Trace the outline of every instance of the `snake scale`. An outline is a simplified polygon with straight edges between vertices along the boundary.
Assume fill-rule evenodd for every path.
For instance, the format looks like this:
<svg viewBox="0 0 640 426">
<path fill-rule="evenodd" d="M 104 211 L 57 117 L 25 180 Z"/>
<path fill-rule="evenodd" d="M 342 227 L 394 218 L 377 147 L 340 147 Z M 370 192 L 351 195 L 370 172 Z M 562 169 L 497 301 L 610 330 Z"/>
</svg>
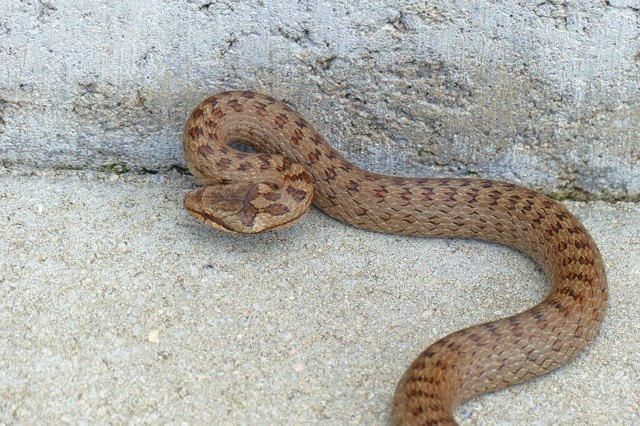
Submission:
<svg viewBox="0 0 640 426">
<path fill-rule="evenodd" d="M 222 231 L 252 234 L 287 227 L 296 222 L 313 203 L 331 217 L 359 228 L 387 233 L 425 237 L 473 238 L 507 245 L 527 254 L 540 264 L 550 281 L 550 291 L 540 303 L 520 314 L 460 330 L 437 341 L 422 352 L 404 373 L 396 389 L 391 416 L 394 424 L 454 425 L 453 408 L 467 399 L 542 375 L 565 363 L 596 336 L 606 311 L 607 289 L 604 265 L 595 243 L 580 222 L 561 204 L 539 193 L 510 183 L 473 178 L 410 178 L 385 176 L 360 169 L 339 155 L 309 123 L 285 103 L 251 91 L 229 91 L 212 96 L 200 103 L 189 116 L 183 135 L 184 154 L 189 170 L 204 186 L 187 193 L 184 203 L 189 213 L 198 220 Z M 258 152 L 246 152 L 232 148 L 233 143 L 251 144 Z"/>
</svg>

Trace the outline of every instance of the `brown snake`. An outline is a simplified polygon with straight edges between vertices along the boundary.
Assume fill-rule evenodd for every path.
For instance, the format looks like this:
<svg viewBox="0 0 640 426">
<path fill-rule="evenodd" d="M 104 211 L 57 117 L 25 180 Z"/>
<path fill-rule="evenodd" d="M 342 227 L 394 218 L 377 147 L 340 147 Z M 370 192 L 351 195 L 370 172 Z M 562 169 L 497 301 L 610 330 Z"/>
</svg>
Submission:
<svg viewBox="0 0 640 426">
<path fill-rule="evenodd" d="M 353 226 L 380 232 L 424 237 L 474 238 L 503 244 L 522 251 L 538 262 L 550 280 L 550 290 L 544 300 L 529 310 L 510 317 L 466 328 L 441 339 L 422 352 L 406 371 L 398 384 L 393 403 L 393 424 L 449 425 L 455 423 L 452 412 L 455 406 L 472 397 L 508 386 L 548 372 L 566 362 L 595 337 L 605 314 L 607 290 L 604 266 L 596 245 L 580 222 L 561 204 L 537 192 L 508 183 L 481 179 L 411 178 L 384 176 L 360 169 L 339 155 L 309 123 L 285 104 L 267 96 L 247 91 L 234 91 L 217 94 L 203 101 L 190 115 L 183 134 L 184 154 L 189 170 L 205 187 L 189 192 L 185 198 L 185 208 L 198 220 L 223 231 L 252 234 L 291 226 L 304 214 L 312 202 L 328 215 Z M 229 147 L 235 142 L 253 145 L 260 153 L 242 152 Z"/>
</svg>

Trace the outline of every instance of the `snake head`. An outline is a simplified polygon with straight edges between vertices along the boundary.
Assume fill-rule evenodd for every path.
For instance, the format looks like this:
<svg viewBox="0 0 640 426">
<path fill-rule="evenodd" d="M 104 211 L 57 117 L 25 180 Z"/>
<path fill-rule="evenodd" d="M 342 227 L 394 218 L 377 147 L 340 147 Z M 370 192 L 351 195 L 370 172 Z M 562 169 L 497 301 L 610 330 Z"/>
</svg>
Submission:
<svg viewBox="0 0 640 426">
<path fill-rule="evenodd" d="M 234 182 L 203 187 L 189 192 L 184 199 L 184 205 L 187 211 L 196 219 L 216 229 L 226 232 L 248 234 L 255 234 L 267 231 L 283 229 L 295 224 L 309 208 L 313 197 L 313 186 L 309 185 L 305 190 L 299 189 L 292 190 L 292 186 L 281 186 L 271 183 L 257 183 Z"/>
</svg>

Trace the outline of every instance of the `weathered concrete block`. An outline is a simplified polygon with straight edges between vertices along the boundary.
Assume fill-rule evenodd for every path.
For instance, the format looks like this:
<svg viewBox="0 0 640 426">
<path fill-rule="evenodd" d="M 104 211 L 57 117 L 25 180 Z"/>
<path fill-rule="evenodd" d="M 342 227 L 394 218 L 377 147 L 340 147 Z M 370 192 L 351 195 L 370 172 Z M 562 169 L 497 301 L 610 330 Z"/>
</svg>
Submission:
<svg viewBox="0 0 640 426">
<path fill-rule="evenodd" d="M 0 3 L 0 158 L 5 166 L 157 171 L 183 166 L 179 136 L 187 113 L 206 95 L 227 89 L 250 88 L 289 101 L 347 156 L 361 165 L 381 172 L 420 175 L 477 175 L 519 182 L 559 197 L 639 200 L 640 196 L 640 28 L 640 2 L 632 0 L 518 3 L 473 1 L 469 2 L 351 1 L 322 2 L 193 0 L 185 2 L 32 0 Z"/>
</svg>

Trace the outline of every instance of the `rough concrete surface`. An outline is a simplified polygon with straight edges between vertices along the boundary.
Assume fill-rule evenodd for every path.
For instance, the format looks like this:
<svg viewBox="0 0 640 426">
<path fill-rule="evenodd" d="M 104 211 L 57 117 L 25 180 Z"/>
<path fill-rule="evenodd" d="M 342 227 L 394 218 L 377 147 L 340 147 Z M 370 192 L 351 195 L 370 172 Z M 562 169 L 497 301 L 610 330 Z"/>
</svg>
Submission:
<svg viewBox="0 0 640 426">
<path fill-rule="evenodd" d="M 598 241 L 607 265 L 611 289 L 610 311 L 599 338 L 571 363 L 546 377 L 465 403 L 456 414 L 463 425 L 507 424 L 640 425 L 639 289 L 640 275 L 640 6 L 637 0 L 505 2 L 469 1 L 181 1 L 9 0 L 0 2 L 0 292 L 0 424 L 89 423 L 325 424 L 386 424 L 395 383 L 418 352 L 435 339 L 464 326 L 518 312 L 539 300 L 546 290 L 542 274 L 531 261 L 506 248 L 473 242 L 403 238 L 373 234 L 346 227 L 314 211 L 294 229 L 251 238 L 218 234 L 193 221 L 181 208 L 182 195 L 194 184 L 184 171 L 179 139 L 186 115 L 205 96 L 227 89 L 254 89 L 288 101 L 349 158 L 371 170 L 393 174 L 481 176 L 524 184 L 566 201 Z"/>
<path fill-rule="evenodd" d="M 224 235 L 203 226 L 186 214 L 181 205 L 183 194 L 194 185 L 189 176 L 120 176 L 89 172 L 38 172 L 26 176 L 5 171 L 0 180 L 0 424 L 94 423 L 297 424 L 387 424 L 394 386 L 408 364 L 428 343 L 461 327 L 522 311 L 543 297 L 546 287 L 542 273 L 529 259 L 507 248 L 471 241 L 406 238 L 371 233 L 347 227 L 314 210 L 293 229 L 254 237 Z M 603 425 L 632 425 L 640 423 L 639 285 L 640 279 L 640 205 L 631 203 L 569 202 L 568 206 L 591 232 L 605 257 L 610 285 L 610 307 L 600 335 L 582 354 L 558 371 L 520 386 L 470 401 L 456 412 L 462 425 L 524 424 Z"/>
<path fill-rule="evenodd" d="M 504 1 L 297 1 L 181 1 L 13 0 L 0 2 L 0 156 L 4 166 L 21 165 L 69 169 L 161 171 L 184 166 L 176 141 L 187 113 L 205 96 L 226 89 L 256 89 L 289 101 L 343 151 L 362 164 L 383 172 L 421 174 L 488 175 L 532 186 L 565 199 L 640 200 L 640 25 L 640 5 L 637 0 L 508 2 Z"/>
</svg>

